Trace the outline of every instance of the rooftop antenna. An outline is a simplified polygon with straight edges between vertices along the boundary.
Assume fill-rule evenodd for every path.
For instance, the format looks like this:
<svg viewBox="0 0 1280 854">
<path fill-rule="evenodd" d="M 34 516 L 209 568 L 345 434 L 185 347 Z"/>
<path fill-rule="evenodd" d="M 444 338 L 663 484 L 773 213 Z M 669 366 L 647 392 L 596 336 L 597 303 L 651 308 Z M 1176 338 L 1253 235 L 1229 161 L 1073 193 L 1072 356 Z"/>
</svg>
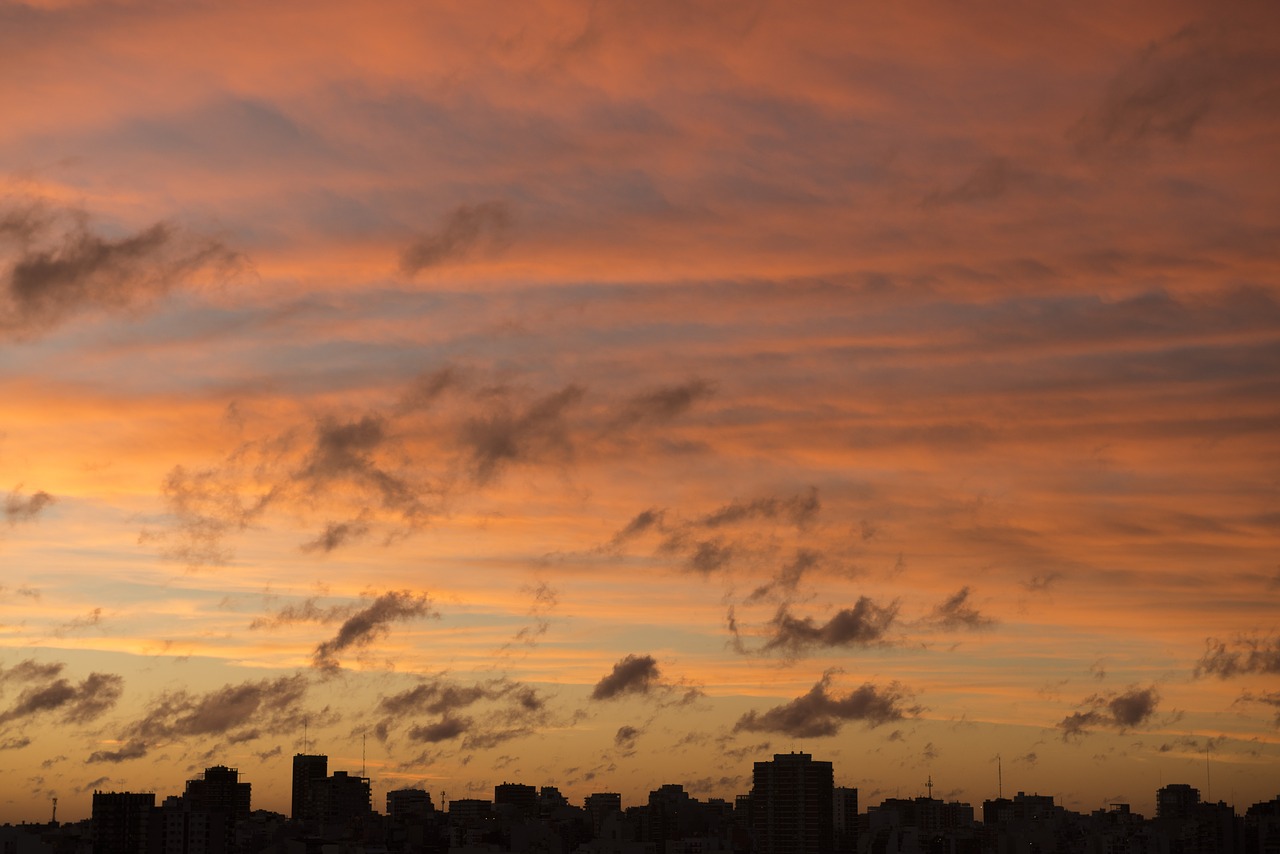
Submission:
<svg viewBox="0 0 1280 854">
<path fill-rule="evenodd" d="M 366 770 L 366 757 L 367 733 L 362 736 L 362 760 L 361 777 L 367 777 Z"/>
<path fill-rule="evenodd" d="M 927 786 L 929 799 L 932 800 L 932 793 L 933 785 L 931 775 L 929 775 L 926 786 Z"/>
<path fill-rule="evenodd" d="M 52 800 L 52 811 L 51 824 L 57 825 L 56 815 L 58 799 L 56 796 L 53 796 L 51 800 Z"/>
<path fill-rule="evenodd" d="M 1210 775 L 1210 754 L 1212 742 L 1212 738 L 1206 738 L 1206 801 L 1212 804 L 1211 776 Z"/>
<path fill-rule="evenodd" d="M 308 755 L 308 720 L 304 717 L 304 748 L 303 753 Z"/>
<path fill-rule="evenodd" d="M 1000 754 L 997 754 L 998 776 L 998 798 L 1003 799 L 1002 786 L 1002 758 Z"/>
</svg>

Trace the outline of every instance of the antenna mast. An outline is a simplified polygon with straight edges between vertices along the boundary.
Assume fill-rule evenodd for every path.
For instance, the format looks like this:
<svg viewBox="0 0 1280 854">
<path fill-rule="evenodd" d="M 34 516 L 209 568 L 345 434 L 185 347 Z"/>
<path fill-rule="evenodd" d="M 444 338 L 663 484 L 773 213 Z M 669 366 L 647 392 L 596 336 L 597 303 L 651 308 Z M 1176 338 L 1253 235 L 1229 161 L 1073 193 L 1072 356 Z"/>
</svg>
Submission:
<svg viewBox="0 0 1280 854">
<path fill-rule="evenodd" d="M 306 754 L 308 753 L 308 720 L 304 717 L 304 748 L 303 753 Z"/>
<path fill-rule="evenodd" d="M 51 824 L 57 825 L 56 815 L 58 799 L 56 796 L 53 796 L 51 800 L 52 800 L 52 811 Z"/>
<path fill-rule="evenodd" d="M 362 735 L 362 760 L 361 777 L 367 777 L 366 770 L 366 756 L 367 734 Z"/>
<path fill-rule="evenodd" d="M 1210 761 L 1211 739 L 1206 739 L 1206 802 L 1212 802 L 1211 780 L 1210 771 Z"/>
<path fill-rule="evenodd" d="M 998 774 L 998 798 L 1003 798 L 1002 789 L 1002 758 L 1000 754 L 997 754 Z"/>
<path fill-rule="evenodd" d="M 928 796 L 931 801 L 932 799 L 932 793 L 933 785 L 931 775 L 928 776 L 927 784 Z"/>
</svg>

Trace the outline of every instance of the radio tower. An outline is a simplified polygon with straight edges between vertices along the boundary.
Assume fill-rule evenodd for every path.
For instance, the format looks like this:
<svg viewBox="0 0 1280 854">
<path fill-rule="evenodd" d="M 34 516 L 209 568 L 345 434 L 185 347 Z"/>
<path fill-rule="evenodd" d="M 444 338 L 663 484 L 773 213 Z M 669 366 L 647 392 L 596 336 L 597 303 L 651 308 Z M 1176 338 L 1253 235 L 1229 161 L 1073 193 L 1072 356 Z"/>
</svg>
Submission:
<svg viewBox="0 0 1280 854">
<path fill-rule="evenodd" d="M 55 795 L 52 799 L 52 811 L 51 824 L 56 825 L 57 823 L 56 814 L 58 799 Z"/>
</svg>

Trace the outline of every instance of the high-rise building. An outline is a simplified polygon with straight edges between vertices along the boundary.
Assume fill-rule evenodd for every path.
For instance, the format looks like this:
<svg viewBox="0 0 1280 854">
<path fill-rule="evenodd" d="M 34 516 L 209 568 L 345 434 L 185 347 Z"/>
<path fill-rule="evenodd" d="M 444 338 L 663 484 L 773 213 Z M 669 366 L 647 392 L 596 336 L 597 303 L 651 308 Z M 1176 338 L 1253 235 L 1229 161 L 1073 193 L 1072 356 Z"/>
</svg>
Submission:
<svg viewBox="0 0 1280 854">
<path fill-rule="evenodd" d="M 858 788 L 842 787 L 833 787 L 833 826 L 835 849 L 840 852 L 851 852 L 856 851 L 859 824 L 858 795 Z"/>
<path fill-rule="evenodd" d="M 539 812 L 538 789 L 531 785 L 505 782 L 496 786 L 494 792 L 494 804 L 500 814 L 509 814 L 513 817 L 529 820 L 534 820 L 538 818 Z"/>
<path fill-rule="evenodd" d="M 387 792 L 386 799 L 387 816 L 393 821 L 401 822 L 406 821 L 421 820 L 434 811 L 434 806 L 429 793 L 421 789 L 407 788 Z"/>
<path fill-rule="evenodd" d="M 808 753 L 775 754 L 774 760 L 754 763 L 753 788 L 751 794 L 751 819 L 754 842 L 753 850 L 759 854 L 827 854 L 833 850 L 834 810 L 833 766 L 830 762 L 814 761 Z"/>
<path fill-rule="evenodd" d="M 293 759 L 292 794 L 291 817 L 296 820 L 318 820 L 320 816 L 317 786 L 317 781 L 323 781 L 327 776 L 327 755 L 296 754 Z"/>
<path fill-rule="evenodd" d="M 207 768 L 202 777 L 187 781 L 184 797 L 188 811 L 216 812 L 229 814 L 233 821 L 247 819 L 251 811 L 251 783 L 239 781 L 239 770 L 220 765 Z"/>
<path fill-rule="evenodd" d="M 615 814 L 622 814 L 621 793 L 609 793 L 601 792 L 588 795 L 584 801 L 584 807 L 591 820 L 593 831 L 598 835 L 606 817 Z"/>
<path fill-rule="evenodd" d="M 1200 794 L 1199 790 L 1187 784 L 1169 784 L 1157 790 L 1156 797 L 1156 812 L 1157 818 L 1170 819 L 1187 818 L 1193 815 L 1196 807 L 1200 802 Z"/>
<path fill-rule="evenodd" d="M 147 854 L 151 841 L 158 833 L 153 821 L 155 812 L 155 793 L 103 792 L 95 791 L 92 800 L 92 837 L 93 854 Z"/>
<path fill-rule="evenodd" d="M 325 824 L 338 827 L 354 827 L 366 821 L 372 813 L 371 786 L 369 778 L 351 775 L 344 771 L 336 771 L 330 777 L 312 783 L 318 793 L 319 815 Z"/>
</svg>

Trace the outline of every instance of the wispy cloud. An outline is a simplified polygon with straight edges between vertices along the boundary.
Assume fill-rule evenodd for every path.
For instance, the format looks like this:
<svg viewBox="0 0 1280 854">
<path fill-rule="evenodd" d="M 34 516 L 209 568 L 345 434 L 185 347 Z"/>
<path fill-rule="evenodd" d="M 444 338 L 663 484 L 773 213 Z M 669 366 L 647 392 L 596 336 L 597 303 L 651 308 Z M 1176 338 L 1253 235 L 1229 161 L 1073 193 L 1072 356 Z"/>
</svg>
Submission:
<svg viewBox="0 0 1280 854">
<path fill-rule="evenodd" d="M 1149 721 L 1155 713 L 1161 697 L 1154 685 L 1143 689 L 1135 686 L 1124 692 L 1092 695 L 1080 704 L 1086 708 L 1069 715 L 1058 724 L 1064 740 L 1085 735 L 1090 729 L 1101 727 L 1114 729 L 1122 732 L 1142 725 Z"/>
<path fill-rule="evenodd" d="M 341 670 L 338 654 L 353 648 L 363 648 L 389 633 L 392 624 L 439 616 L 427 595 L 406 590 L 386 592 L 378 596 L 368 605 L 344 620 L 334 637 L 318 645 L 313 654 L 313 665 L 326 673 L 332 674 Z"/>
<path fill-rule="evenodd" d="M 1205 652 L 1194 668 L 1195 677 L 1212 676 L 1225 679 L 1243 675 L 1280 673 L 1280 637 L 1241 636 L 1229 643 L 1215 638 L 1207 638 L 1205 642 Z"/>
<path fill-rule="evenodd" d="M 463 260 L 474 252 L 483 250 L 494 251 L 505 247 L 515 220 L 509 205 L 500 201 L 488 201 L 473 205 L 460 205 L 447 214 L 436 230 L 417 237 L 400 255 L 400 271 L 406 275 L 412 276 L 424 270 Z"/>
<path fill-rule="evenodd" d="M 919 706 L 909 705 L 912 697 L 897 683 L 882 686 L 866 683 L 842 696 L 829 690 L 836 672 L 829 669 L 807 693 L 785 704 L 769 709 L 763 713 L 752 710 L 740 717 L 733 727 L 734 731 L 775 732 L 798 738 L 812 738 L 836 735 L 847 722 L 855 721 L 874 727 L 920 712 Z"/>
<path fill-rule="evenodd" d="M 9 248 L 0 291 L 0 331 L 21 339 L 37 335 L 87 310 L 118 311 L 138 308 L 173 289 L 184 286 L 201 275 L 223 278 L 234 273 L 243 263 L 239 255 L 216 239 L 192 235 L 164 221 L 130 234 L 112 238 L 92 231 L 84 211 L 54 208 L 37 200 L 0 210 L 0 248 Z"/>
</svg>

